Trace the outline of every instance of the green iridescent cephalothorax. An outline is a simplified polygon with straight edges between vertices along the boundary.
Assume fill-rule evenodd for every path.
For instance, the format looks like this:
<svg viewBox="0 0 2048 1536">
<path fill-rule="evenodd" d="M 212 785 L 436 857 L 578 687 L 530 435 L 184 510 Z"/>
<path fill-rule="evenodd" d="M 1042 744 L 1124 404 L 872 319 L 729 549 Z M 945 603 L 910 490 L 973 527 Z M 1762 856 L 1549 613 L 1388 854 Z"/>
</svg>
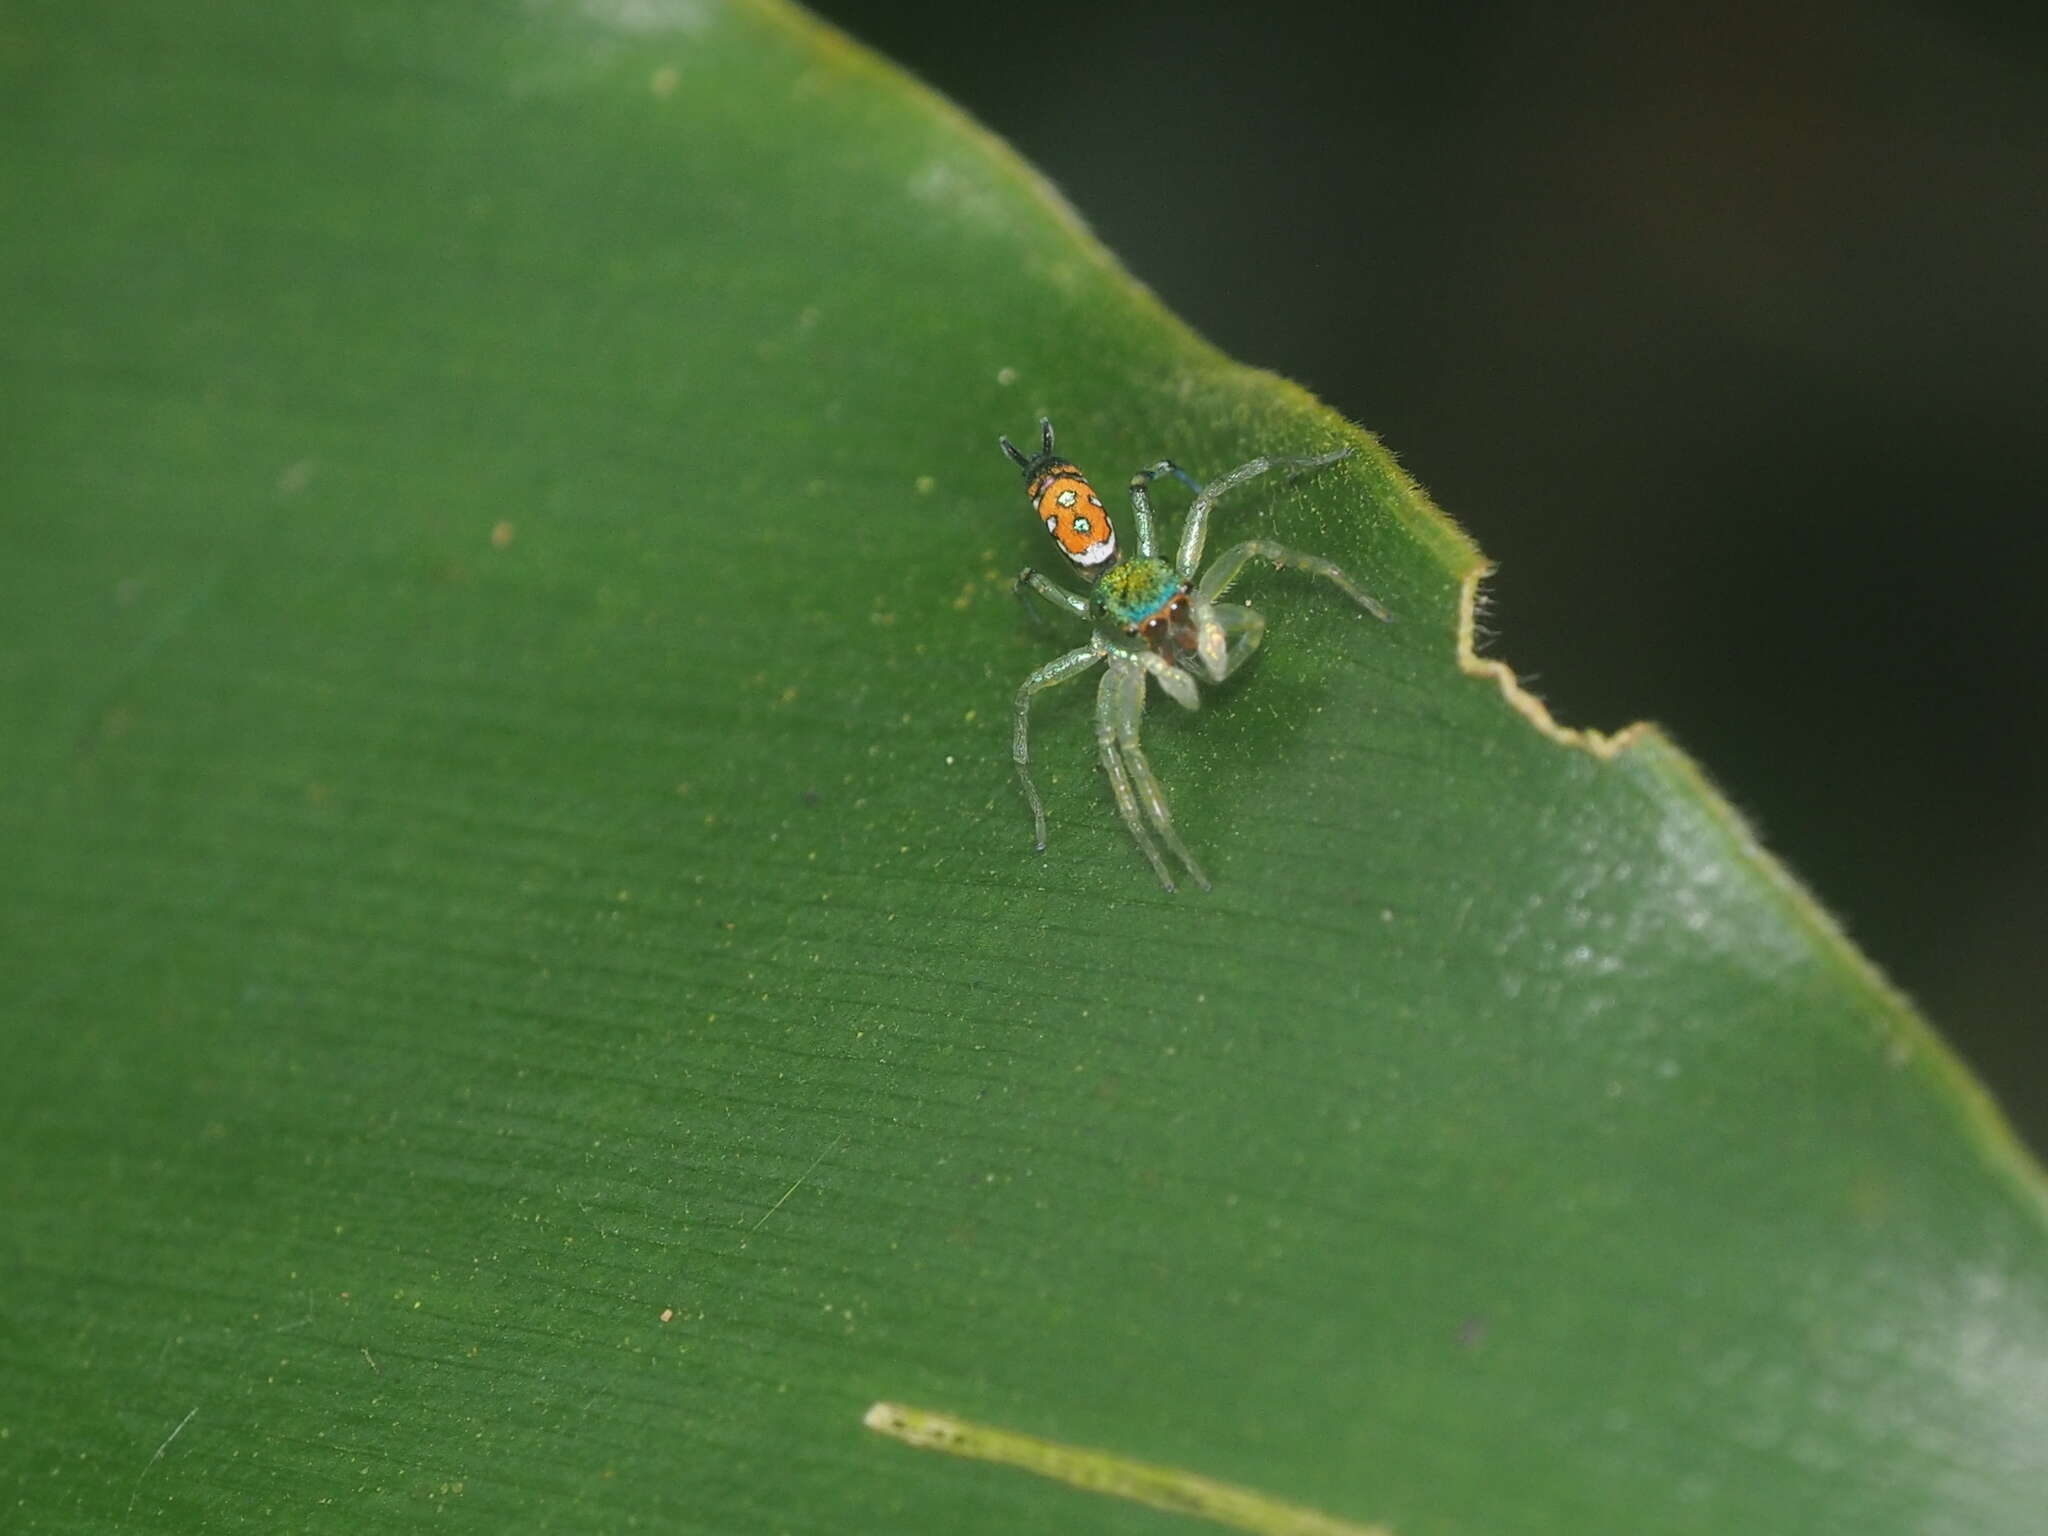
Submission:
<svg viewBox="0 0 2048 1536">
<path fill-rule="evenodd" d="M 1099 576 L 1092 595 L 1104 615 L 1128 630 L 1134 631 L 1164 608 L 1187 584 L 1171 564 L 1159 557 L 1135 556 L 1121 562 Z"/>
</svg>

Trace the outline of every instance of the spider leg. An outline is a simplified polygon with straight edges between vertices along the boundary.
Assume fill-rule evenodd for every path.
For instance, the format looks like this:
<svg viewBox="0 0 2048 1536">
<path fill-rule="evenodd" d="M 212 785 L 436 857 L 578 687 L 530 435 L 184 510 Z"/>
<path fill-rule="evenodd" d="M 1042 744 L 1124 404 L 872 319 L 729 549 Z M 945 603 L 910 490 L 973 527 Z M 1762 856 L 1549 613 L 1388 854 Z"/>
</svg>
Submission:
<svg viewBox="0 0 2048 1536">
<path fill-rule="evenodd" d="M 1110 653 L 1126 660 L 1154 677 L 1168 695 L 1185 708 L 1194 711 L 1201 707 L 1196 676 L 1189 671 L 1166 660 L 1150 649 L 1133 641 L 1114 636 L 1103 636 L 1103 644 Z"/>
<path fill-rule="evenodd" d="M 1103 659 L 1105 651 L 1092 644 L 1071 651 L 1035 670 L 1021 686 L 1016 697 L 1013 755 L 1021 785 L 1033 817 L 1036 852 L 1046 849 L 1046 814 L 1028 770 L 1028 726 L 1030 706 L 1036 694 L 1074 676 Z"/>
<path fill-rule="evenodd" d="M 1214 610 L 1226 636 L 1227 650 L 1223 671 L 1226 677 L 1237 670 L 1260 645 L 1266 625 L 1264 616 L 1246 604 L 1215 604 Z"/>
<path fill-rule="evenodd" d="M 1134 668 L 1112 668 L 1102 683 L 1102 709 L 1111 716 L 1107 723 L 1097 722 L 1096 735 L 1104 738 L 1104 728 L 1114 732 L 1116 748 L 1129 771 L 1138 801 L 1165 846 L 1186 866 L 1195 884 L 1208 890 L 1208 879 L 1174 828 L 1174 815 L 1165 802 L 1165 788 L 1153 771 L 1139 740 L 1139 726 L 1145 717 L 1145 674 Z M 1174 888 L 1159 857 L 1139 827 L 1131 806 L 1119 795 L 1115 799 L 1140 847 L 1146 849 L 1168 892 Z M 1104 739 L 1104 757 L 1111 753 L 1109 739 Z"/>
<path fill-rule="evenodd" d="M 1245 564 L 1254 559 L 1264 560 L 1278 568 L 1295 568 L 1328 579 L 1363 609 L 1384 622 L 1392 622 L 1392 615 L 1334 563 L 1321 557 L 1294 550 L 1270 541 L 1254 539 L 1233 546 L 1220 555 L 1199 580 L 1196 588 L 1204 597 L 1213 601 L 1235 580 Z"/>
<path fill-rule="evenodd" d="M 1191 593 L 1190 602 L 1199 642 L 1198 656 L 1210 682 L 1220 682 L 1228 678 L 1246 662 L 1261 643 L 1266 622 L 1262 614 L 1249 606 L 1235 603 L 1214 603 L 1197 589 Z"/>
<path fill-rule="evenodd" d="M 1155 526 L 1149 499 L 1149 486 L 1158 476 L 1170 474 L 1179 478 L 1199 495 L 1203 486 L 1171 461 L 1162 461 L 1148 468 L 1137 471 L 1130 480 L 1129 487 L 1140 555 L 1149 558 L 1157 557 L 1157 544 Z"/>
<path fill-rule="evenodd" d="M 1029 601 L 1026 590 L 1034 591 L 1046 600 L 1085 620 L 1090 615 L 1086 599 L 1059 586 L 1034 569 L 1026 567 L 1018 575 L 1013 590 L 1021 605 L 1036 627 L 1044 628 L 1042 615 Z"/>
<path fill-rule="evenodd" d="M 1135 737 L 1134 725 L 1127 724 L 1127 717 L 1135 710 L 1141 710 L 1146 672 L 1121 657 L 1112 657 L 1098 693 L 1096 732 L 1100 760 L 1128 830 L 1150 863 L 1164 890 L 1176 890 L 1169 868 L 1147 830 L 1139 798 L 1121 741 L 1127 730 Z M 1151 793 L 1156 796 L 1159 789 L 1139 755 L 1137 762 Z M 1171 835 L 1170 820 L 1166 827 L 1171 846 L 1185 859 L 1185 853 Z"/>
<path fill-rule="evenodd" d="M 1348 447 L 1329 454 L 1309 457 L 1256 457 L 1209 484 L 1197 497 L 1189 511 L 1177 559 L 1178 569 L 1190 574 L 1199 563 L 1206 543 L 1208 519 L 1215 503 L 1232 489 L 1277 468 L 1297 475 L 1347 458 L 1354 451 Z"/>
</svg>

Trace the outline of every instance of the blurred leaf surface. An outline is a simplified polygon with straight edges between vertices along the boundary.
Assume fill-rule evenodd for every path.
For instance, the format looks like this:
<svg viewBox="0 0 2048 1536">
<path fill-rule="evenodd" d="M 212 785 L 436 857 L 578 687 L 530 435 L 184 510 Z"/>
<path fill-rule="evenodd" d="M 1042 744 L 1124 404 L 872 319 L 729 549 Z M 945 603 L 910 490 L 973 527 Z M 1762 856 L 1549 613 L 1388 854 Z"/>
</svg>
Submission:
<svg viewBox="0 0 2048 1536">
<path fill-rule="evenodd" d="M 1412 1536 L 1459 1532 L 2034 1532 L 2048 1485 L 2048 1287 L 2041 1179 L 1946 1053 L 1653 731 L 1593 749 L 1547 735 L 1457 659 L 1460 603 L 1478 558 L 1375 447 L 1293 388 L 1218 357 L 1158 309 L 1024 166 L 911 82 L 791 11 L 697 0 L 130 6 L 18 3 L 0 9 L 5 561 L 0 564 L 0 1001 L 12 1071 L 1 1093 L 0 1499 L 20 1530 L 1166 1531 L 1170 1516 L 884 1442 L 860 1423 L 881 1396 L 1195 1472 Z M 1086 683 L 1048 696 L 1037 724 L 1053 845 L 1038 858 L 1008 770 L 1008 701 L 1025 672 L 1072 640 L 1022 623 L 1008 581 L 1040 544 L 994 436 L 1029 434 L 1042 410 L 1104 489 L 1164 454 L 1211 475 L 1259 451 L 1367 447 L 1341 470 L 1225 503 L 1216 538 L 1266 531 L 1352 568 L 1400 617 L 1382 628 L 1300 577 L 1246 579 L 1272 626 L 1265 657 L 1194 716 L 1157 706 L 1147 738 L 1215 893 L 1156 891 L 1094 776 Z"/>
</svg>

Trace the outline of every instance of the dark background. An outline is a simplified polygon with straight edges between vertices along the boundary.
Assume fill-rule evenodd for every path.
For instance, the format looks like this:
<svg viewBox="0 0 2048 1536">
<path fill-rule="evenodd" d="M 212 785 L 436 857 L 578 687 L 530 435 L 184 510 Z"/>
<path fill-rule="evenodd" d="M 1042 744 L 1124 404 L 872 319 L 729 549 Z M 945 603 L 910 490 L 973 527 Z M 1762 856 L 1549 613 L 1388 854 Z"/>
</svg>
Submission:
<svg viewBox="0 0 2048 1536">
<path fill-rule="evenodd" d="M 1607 4 L 1422 8 L 1040 4 L 1003 6 L 824 0 L 813 7 L 956 99 L 1043 169 L 1143 282 L 1228 353 L 1295 378 L 1377 433 L 1495 560 L 1488 651 L 1511 662 L 1565 723 L 1611 730 L 1647 716 L 1667 727 L 1991 1082 L 2037 1148 L 2048 1147 L 2048 804 L 2042 777 L 2048 455 L 2048 7 L 1739 4 L 1702 10 Z"/>
</svg>

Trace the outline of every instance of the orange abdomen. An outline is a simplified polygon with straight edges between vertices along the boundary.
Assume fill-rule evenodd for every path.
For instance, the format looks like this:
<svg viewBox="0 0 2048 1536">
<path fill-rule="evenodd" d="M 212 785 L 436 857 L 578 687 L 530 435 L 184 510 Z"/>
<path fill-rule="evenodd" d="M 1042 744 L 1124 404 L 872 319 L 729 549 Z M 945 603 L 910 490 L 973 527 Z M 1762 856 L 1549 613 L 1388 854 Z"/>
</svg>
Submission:
<svg viewBox="0 0 2048 1536">
<path fill-rule="evenodd" d="M 1059 462 L 1047 465 L 1043 473 L 1026 490 L 1041 520 L 1067 559 L 1086 574 L 1098 574 L 1115 561 L 1117 553 L 1115 532 L 1100 498 L 1075 465 Z"/>
</svg>

